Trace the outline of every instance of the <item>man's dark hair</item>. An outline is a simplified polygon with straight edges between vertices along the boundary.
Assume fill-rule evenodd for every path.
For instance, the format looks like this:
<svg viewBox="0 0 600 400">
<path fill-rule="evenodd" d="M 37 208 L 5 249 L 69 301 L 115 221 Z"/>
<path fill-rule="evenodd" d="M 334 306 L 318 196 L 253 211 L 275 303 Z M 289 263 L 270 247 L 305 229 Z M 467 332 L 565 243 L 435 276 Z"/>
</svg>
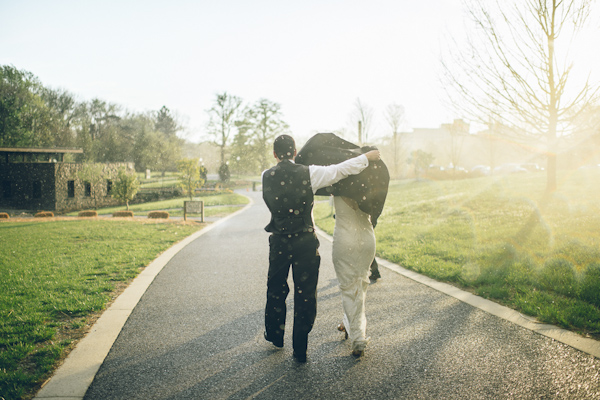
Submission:
<svg viewBox="0 0 600 400">
<path fill-rule="evenodd" d="M 273 149 L 276 155 L 280 159 L 291 159 L 294 157 L 295 147 L 295 143 L 294 139 L 290 136 L 284 134 L 277 137 L 274 142 Z"/>
</svg>

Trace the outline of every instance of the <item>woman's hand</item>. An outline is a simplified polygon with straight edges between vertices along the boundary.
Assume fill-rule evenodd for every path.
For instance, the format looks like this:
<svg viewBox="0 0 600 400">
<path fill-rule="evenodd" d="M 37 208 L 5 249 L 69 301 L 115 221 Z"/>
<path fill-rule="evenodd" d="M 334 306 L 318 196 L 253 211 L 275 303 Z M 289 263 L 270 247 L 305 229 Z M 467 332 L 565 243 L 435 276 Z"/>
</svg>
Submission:
<svg viewBox="0 0 600 400">
<path fill-rule="evenodd" d="M 380 160 L 380 154 L 379 150 L 372 150 L 364 154 L 366 155 L 368 160 L 371 161 L 375 161 Z"/>
</svg>

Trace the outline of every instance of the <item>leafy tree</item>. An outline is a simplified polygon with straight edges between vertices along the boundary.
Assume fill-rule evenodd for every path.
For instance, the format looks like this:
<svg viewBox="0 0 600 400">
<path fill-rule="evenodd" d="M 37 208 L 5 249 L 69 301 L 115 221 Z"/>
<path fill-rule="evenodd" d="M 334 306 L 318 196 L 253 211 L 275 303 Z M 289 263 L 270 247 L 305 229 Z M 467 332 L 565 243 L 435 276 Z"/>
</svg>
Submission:
<svg viewBox="0 0 600 400">
<path fill-rule="evenodd" d="M 275 137 L 288 132 L 289 128 L 288 124 L 283 121 L 283 115 L 281 111 L 281 106 L 277 103 L 272 102 L 266 99 L 260 99 L 252 106 L 246 109 L 244 115 L 244 119 L 237 124 L 239 131 L 248 136 L 249 140 L 252 144 L 251 148 L 253 153 L 253 156 L 257 158 L 261 171 L 267 169 L 271 162 L 272 156 L 272 144 Z"/>
<path fill-rule="evenodd" d="M 81 103 L 78 109 L 77 138 L 76 143 L 82 147 L 84 151 L 84 156 L 87 161 L 96 162 L 131 161 L 129 154 L 130 154 L 131 148 L 122 137 L 123 132 L 121 128 L 121 124 L 123 117 L 119 114 L 121 110 L 120 106 L 108 103 L 99 99 L 93 99 L 92 101 Z"/>
<path fill-rule="evenodd" d="M 418 178 L 420 174 L 420 171 L 427 169 L 429 165 L 433 162 L 434 156 L 430 153 L 424 151 L 420 149 L 411 152 L 409 159 L 407 160 L 408 164 L 414 166 L 414 172 L 416 177 Z"/>
<path fill-rule="evenodd" d="M 29 72 L 19 70 L 12 66 L 0 66 L 0 146 L 21 147 L 48 146 L 53 144 L 53 135 L 50 122 L 52 117 L 40 94 L 43 88 L 38 79 Z"/>
<path fill-rule="evenodd" d="M 200 177 L 203 183 L 203 184 L 199 186 L 202 187 L 204 183 L 208 182 L 207 181 L 208 170 L 207 169 L 204 165 L 201 165 L 199 168 Z"/>
<path fill-rule="evenodd" d="M 244 173 L 254 174 L 259 172 L 259 160 L 255 155 L 254 144 L 250 135 L 252 132 L 249 131 L 247 126 L 242 126 L 240 125 L 231 145 L 231 161 L 230 163 L 232 171 L 239 174 Z"/>
<path fill-rule="evenodd" d="M 225 183 L 229 182 L 230 178 L 230 172 L 229 167 L 227 163 L 220 165 L 218 172 L 220 180 L 220 181 Z"/>
<path fill-rule="evenodd" d="M 127 210 L 129 210 L 129 201 L 133 200 L 139 189 L 140 184 L 136 175 L 134 171 L 128 171 L 125 167 L 119 168 L 119 170 L 115 181 L 113 185 L 111 196 L 116 199 L 120 200 L 121 202 L 125 202 Z"/>
<path fill-rule="evenodd" d="M 82 109 L 71 93 L 61 89 L 56 89 L 43 88 L 41 92 L 41 97 L 48 108 L 50 116 L 50 124 L 51 128 L 54 133 L 54 145 L 60 147 L 72 147 L 75 143 L 75 132 L 72 126 L 78 123 L 78 119 L 82 115 Z"/>
<path fill-rule="evenodd" d="M 124 148 L 130 148 L 129 155 L 139 171 L 143 171 L 149 169 L 161 171 L 164 177 L 165 172 L 169 170 L 173 171 L 177 170 L 176 162 L 181 156 L 183 140 L 178 137 L 174 134 L 168 134 L 156 129 L 157 126 L 156 113 L 141 114 L 134 115 L 122 120 L 120 124 L 120 143 L 125 144 Z M 121 157 L 128 157 L 125 154 Z"/>
<path fill-rule="evenodd" d="M 155 120 L 155 130 L 162 132 L 165 136 L 170 137 L 175 137 L 176 135 L 181 129 L 174 117 L 172 115 L 169 109 L 165 105 L 156 113 Z"/>
<path fill-rule="evenodd" d="M 155 158 L 154 168 L 162 172 L 162 176 L 165 176 L 166 171 L 170 170 L 172 171 L 176 170 L 177 166 L 176 164 L 181 154 L 181 150 L 182 140 L 177 137 L 167 137 L 163 134 L 159 133 L 155 133 L 153 136 L 154 140 L 152 145 Z"/>
<path fill-rule="evenodd" d="M 152 137 L 153 131 L 151 125 L 151 121 L 143 117 L 138 117 L 135 122 L 134 139 L 134 143 L 132 152 L 133 160 L 138 171 L 144 171 L 153 168 L 154 164 L 152 160 L 153 155 L 151 150 L 152 146 Z"/>
<path fill-rule="evenodd" d="M 242 102 L 241 98 L 223 92 L 222 94 L 217 94 L 213 106 L 207 112 L 209 115 L 209 121 L 207 127 L 207 131 L 214 139 L 214 143 L 220 147 L 221 165 L 225 165 L 225 153 L 231 139 L 231 133 L 234 126 L 239 117 L 239 113 Z"/>
<path fill-rule="evenodd" d="M 113 128 L 121 118 L 118 114 L 120 111 L 120 106 L 103 101 L 97 98 L 91 100 L 87 105 L 87 114 L 89 117 L 90 133 L 93 140 L 97 140 L 103 137 L 109 129 Z"/>
<path fill-rule="evenodd" d="M 507 131 L 515 133 L 513 139 L 545 144 L 547 157 L 547 191 L 556 190 L 556 155 L 560 147 L 559 142 L 573 132 L 573 121 L 597 103 L 600 87 L 587 80 L 574 81 L 571 45 L 575 43 L 590 14 L 593 2 L 588 0 L 515 0 L 505 1 L 465 0 L 465 5 L 474 28 L 470 31 L 467 46 L 445 56 L 443 62 L 445 69 L 445 86 L 451 88 L 451 102 L 461 111 L 484 124 L 491 120 L 512 128 Z"/>
<path fill-rule="evenodd" d="M 198 158 L 185 158 L 177 161 L 177 168 L 179 172 L 179 185 L 189 197 L 192 201 L 195 189 L 203 186 L 205 182 L 201 175 L 201 166 Z"/>
<path fill-rule="evenodd" d="M 164 106 L 158 111 L 136 114 L 124 112 L 120 106 L 97 98 L 87 102 L 78 102 L 68 91 L 45 88 L 32 73 L 18 70 L 11 66 L 0 66 L 0 146 L 13 147 L 70 147 L 75 146 L 83 149 L 83 154 L 75 157 L 76 161 L 89 163 L 100 162 L 135 162 L 137 168 L 142 170 L 149 168 L 161 171 L 176 170 L 176 160 L 181 157 L 182 140 L 177 137 L 177 132 L 182 129 L 168 108 Z"/>
<path fill-rule="evenodd" d="M 91 195 L 94 201 L 94 208 L 97 209 L 97 202 L 98 198 L 101 194 L 101 189 L 100 191 L 101 184 L 105 179 L 104 165 L 97 163 L 84 163 L 82 167 L 77 174 L 78 178 L 83 181 L 90 184 L 91 188 Z"/>
</svg>

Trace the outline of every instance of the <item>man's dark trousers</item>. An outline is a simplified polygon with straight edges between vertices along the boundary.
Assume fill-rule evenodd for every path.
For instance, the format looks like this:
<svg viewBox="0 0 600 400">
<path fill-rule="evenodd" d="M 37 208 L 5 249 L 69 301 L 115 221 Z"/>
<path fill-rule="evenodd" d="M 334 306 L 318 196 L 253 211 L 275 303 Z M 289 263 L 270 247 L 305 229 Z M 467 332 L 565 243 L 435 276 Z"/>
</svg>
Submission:
<svg viewBox="0 0 600 400">
<path fill-rule="evenodd" d="M 275 343 L 282 343 L 285 329 L 286 309 L 286 299 L 290 289 L 287 283 L 290 265 L 292 269 L 294 287 L 294 308 L 293 347 L 296 354 L 306 354 L 308 335 L 312 328 L 317 314 L 317 286 L 320 261 L 320 256 L 318 252 L 319 242 L 314 232 L 304 232 L 295 234 L 272 234 L 269 239 L 270 247 L 267 287 L 267 302 L 265 312 L 265 325 L 267 338 Z"/>
</svg>

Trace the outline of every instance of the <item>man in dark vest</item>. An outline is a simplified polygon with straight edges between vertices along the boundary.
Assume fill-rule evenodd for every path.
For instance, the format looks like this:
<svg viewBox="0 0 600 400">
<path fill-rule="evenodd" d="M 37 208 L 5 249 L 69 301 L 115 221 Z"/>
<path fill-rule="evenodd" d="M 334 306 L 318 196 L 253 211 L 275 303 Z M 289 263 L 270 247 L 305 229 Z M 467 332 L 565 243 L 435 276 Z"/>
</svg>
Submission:
<svg viewBox="0 0 600 400">
<path fill-rule="evenodd" d="M 263 172 L 262 178 L 263 188 L 263 198 L 271 213 L 271 221 L 264 229 L 272 234 L 269 238 L 270 247 L 267 286 L 267 300 L 265 312 L 265 339 L 277 347 L 283 347 L 286 311 L 286 299 L 289 292 L 287 280 L 291 265 L 294 285 L 294 312 L 293 341 L 294 357 L 300 362 L 306 362 L 308 333 L 312 330 L 317 310 L 317 287 L 320 258 L 318 250 L 319 244 L 314 228 L 312 217 L 314 194 L 318 189 L 329 186 L 348 176 L 358 174 L 368 166 L 370 161 L 380 160 L 379 150 L 373 150 L 338 164 L 326 166 L 304 165 L 295 164 L 296 149 L 294 139 L 288 135 L 281 135 L 275 139 L 273 147 L 278 164 L 270 169 Z"/>
</svg>

